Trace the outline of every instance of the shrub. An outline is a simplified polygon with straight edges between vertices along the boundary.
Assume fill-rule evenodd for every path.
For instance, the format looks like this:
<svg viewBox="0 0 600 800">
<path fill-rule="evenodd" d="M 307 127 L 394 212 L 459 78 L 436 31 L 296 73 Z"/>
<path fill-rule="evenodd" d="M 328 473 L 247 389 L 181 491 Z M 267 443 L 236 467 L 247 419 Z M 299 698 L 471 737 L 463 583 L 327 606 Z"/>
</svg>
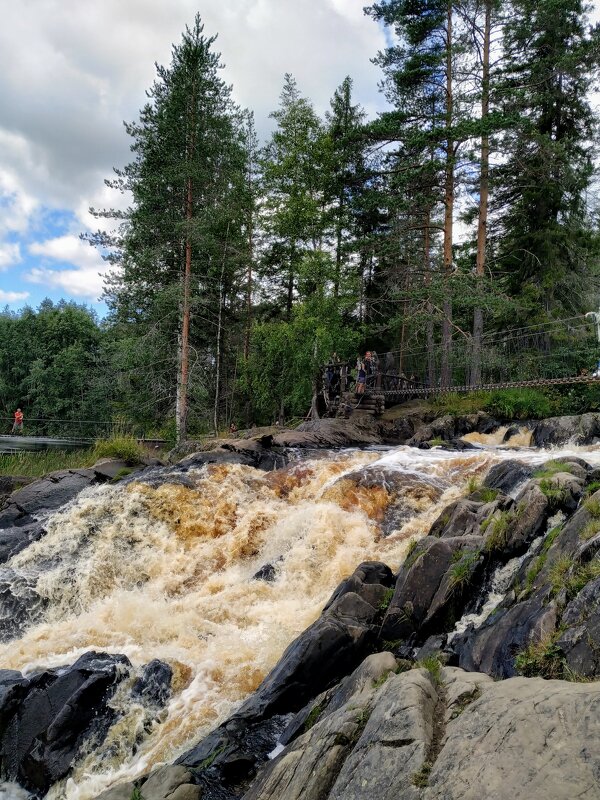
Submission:
<svg viewBox="0 0 600 800">
<path fill-rule="evenodd" d="M 559 679 L 563 677 L 565 665 L 561 650 L 556 643 L 557 633 L 553 633 L 536 643 L 532 643 L 524 650 L 516 656 L 515 667 L 524 677 L 542 677 L 548 679 Z"/>
<path fill-rule="evenodd" d="M 438 686 L 441 682 L 441 675 L 442 663 L 437 655 L 431 655 L 423 658 L 415 663 L 415 669 L 424 669 L 428 671 L 434 683 Z"/>
<path fill-rule="evenodd" d="M 525 388 L 519 389 L 496 390 L 492 393 L 482 410 L 486 411 L 495 416 L 505 419 L 539 419 L 551 416 L 552 412 L 552 405 L 548 397 L 542 392 L 536 389 Z"/>
<path fill-rule="evenodd" d="M 600 489 L 600 481 L 592 481 L 591 483 L 586 486 L 584 491 L 586 495 L 590 495 L 596 492 Z"/>
<path fill-rule="evenodd" d="M 379 605 L 379 611 L 386 611 L 390 604 L 394 594 L 394 588 L 388 588 L 385 593 Z"/>
<path fill-rule="evenodd" d="M 98 440 L 93 450 L 93 454 L 97 460 L 101 458 L 110 458 L 121 459 L 131 463 L 136 463 L 141 461 L 144 456 L 144 450 L 133 437 L 125 436 L 117 436 L 104 440 Z"/>
<path fill-rule="evenodd" d="M 548 478 L 542 478 L 539 484 L 539 488 L 549 501 L 550 505 L 553 509 L 560 507 L 568 498 L 569 492 L 566 487 L 561 487 L 554 481 Z"/>
</svg>

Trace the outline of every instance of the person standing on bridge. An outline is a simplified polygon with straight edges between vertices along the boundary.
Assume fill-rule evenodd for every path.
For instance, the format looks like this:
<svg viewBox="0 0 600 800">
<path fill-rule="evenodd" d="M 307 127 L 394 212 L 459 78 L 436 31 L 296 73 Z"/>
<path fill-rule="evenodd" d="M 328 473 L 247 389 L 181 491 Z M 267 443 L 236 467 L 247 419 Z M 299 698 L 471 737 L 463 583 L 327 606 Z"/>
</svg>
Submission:
<svg viewBox="0 0 600 800">
<path fill-rule="evenodd" d="M 14 414 L 14 421 L 12 429 L 12 433 L 18 433 L 23 434 L 23 413 L 19 407 Z"/>
</svg>

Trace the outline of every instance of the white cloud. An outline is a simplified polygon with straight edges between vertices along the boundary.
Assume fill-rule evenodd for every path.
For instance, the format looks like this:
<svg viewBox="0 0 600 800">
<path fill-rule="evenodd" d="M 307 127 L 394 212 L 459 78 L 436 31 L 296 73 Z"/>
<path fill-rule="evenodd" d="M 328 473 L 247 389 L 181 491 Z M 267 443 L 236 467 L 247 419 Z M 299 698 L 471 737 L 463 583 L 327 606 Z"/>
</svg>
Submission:
<svg viewBox="0 0 600 800">
<path fill-rule="evenodd" d="M 21 261 L 21 252 L 19 243 L 0 242 L 0 271 L 3 271 L 16 264 Z"/>
<path fill-rule="evenodd" d="M 94 301 L 98 300 L 103 290 L 103 275 L 109 267 L 96 250 L 75 236 L 65 235 L 37 243 L 31 244 L 28 249 L 31 254 L 42 257 L 42 265 L 33 268 L 25 274 L 25 279 L 32 283 L 63 290 L 66 294 Z M 71 265 L 75 268 L 63 269 L 54 269 L 48 265 L 48 261 Z"/>
<path fill-rule="evenodd" d="M 0 288 L 0 302 L 9 303 L 13 303 L 21 301 L 27 299 L 29 296 L 29 292 L 19 292 L 5 291 Z"/>
</svg>

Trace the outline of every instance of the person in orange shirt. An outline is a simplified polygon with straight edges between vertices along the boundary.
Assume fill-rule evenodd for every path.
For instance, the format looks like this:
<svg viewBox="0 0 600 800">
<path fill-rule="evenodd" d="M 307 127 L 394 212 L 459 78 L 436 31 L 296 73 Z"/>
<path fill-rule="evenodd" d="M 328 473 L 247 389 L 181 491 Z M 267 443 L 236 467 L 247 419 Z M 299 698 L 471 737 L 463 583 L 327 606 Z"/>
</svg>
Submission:
<svg viewBox="0 0 600 800">
<path fill-rule="evenodd" d="M 23 413 L 19 407 L 14 414 L 14 421 L 12 429 L 12 433 L 23 433 Z"/>
</svg>

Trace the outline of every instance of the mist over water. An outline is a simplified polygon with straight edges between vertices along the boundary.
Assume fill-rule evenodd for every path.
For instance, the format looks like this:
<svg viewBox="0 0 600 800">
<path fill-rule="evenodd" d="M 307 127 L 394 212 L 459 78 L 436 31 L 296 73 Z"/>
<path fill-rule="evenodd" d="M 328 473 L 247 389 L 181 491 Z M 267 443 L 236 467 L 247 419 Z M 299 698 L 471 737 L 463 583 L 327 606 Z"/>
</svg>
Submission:
<svg viewBox="0 0 600 800">
<path fill-rule="evenodd" d="M 47 521 L 47 535 L 14 557 L 5 567 L 26 582 L 39 596 L 36 615 L 19 637 L 0 644 L 0 667 L 28 672 L 70 664 L 89 649 L 125 654 L 137 668 L 157 657 L 173 668 L 173 696 L 157 722 L 148 718 L 142 706 L 134 705 L 124 685 L 111 702 L 122 713 L 103 745 L 80 759 L 71 777 L 49 790 L 50 800 L 89 800 L 108 786 L 141 775 L 161 762 L 170 762 L 228 716 L 256 688 L 290 642 L 317 618 L 335 586 L 364 560 L 382 560 L 396 571 L 404 558 L 409 542 L 426 534 L 443 507 L 464 492 L 470 477 L 482 477 L 497 460 L 516 457 L 535 464 L 560 455 L 580 455 L 592 463 L 600 463 L 600 453 L 595 447 L 546 452 L 485 449 L 460 453 L 402 447 L 387 451 L 341 451 L 299 461 L 270 474 L 239 465 L 210 466 L 181 476 L 172 472 L 161 486 L 138 482 L 90 489 Z M 263 565 L 272 563 L 277 573 L 273 583 L 252 578 Z"/>
</svg>

